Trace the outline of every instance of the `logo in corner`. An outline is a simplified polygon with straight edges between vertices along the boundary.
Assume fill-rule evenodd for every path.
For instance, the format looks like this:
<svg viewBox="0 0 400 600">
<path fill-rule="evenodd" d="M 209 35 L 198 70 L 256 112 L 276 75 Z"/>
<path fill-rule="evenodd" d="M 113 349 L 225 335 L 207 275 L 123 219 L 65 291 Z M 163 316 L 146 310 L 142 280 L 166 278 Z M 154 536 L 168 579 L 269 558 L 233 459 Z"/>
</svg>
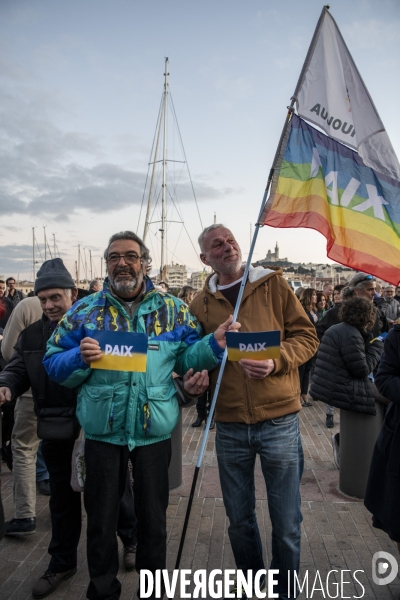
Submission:
<svg viewBox="0 0 400 600">
<path fill-rule="evenodd" d="M 398 563 L 394 556 L 384 551 L 379 551 L 374 554 L 372 558 L 372 576 L 374 583 L 381 586 L 390 584 L 397 577 L 398 571 Z"/>
</svg>

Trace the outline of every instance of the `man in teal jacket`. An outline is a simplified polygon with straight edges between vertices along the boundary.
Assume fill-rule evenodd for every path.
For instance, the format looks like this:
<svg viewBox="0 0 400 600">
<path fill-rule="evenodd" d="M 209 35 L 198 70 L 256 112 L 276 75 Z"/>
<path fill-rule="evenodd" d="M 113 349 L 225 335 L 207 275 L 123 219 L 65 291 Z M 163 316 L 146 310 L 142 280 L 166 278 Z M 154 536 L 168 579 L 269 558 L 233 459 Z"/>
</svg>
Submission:
<svg viewBox="0 0 400 600">
<path fill-rule="evenodd" d="M 183 376 L 191 367 L 195 373 L 187 383 L 189 391 L 200 391 L 204 370 L 211 370 L 219 364 L 225 345 L 225 334 L 228 329 L 239 329 L 239 324 L 231 325 L 232 318 L 218 328 L 216 332 L 203 338 L 199 324 L 182 302 L 169 294 L 157 291 L 146 274 L 149 261 L 149 250 L 134 233 L 126 231 L 111 236 L 105 256 L 108 274 L 103 290 L 80 300 L 61 320 L 49 342 L 44 364 L 51 378 L 68 387 L 80 386 L 77 408 L 77 416 L 86 436 L 86 477 L 84 500 L 87 513 L 88 565 L 91 579 L 87 593 L 88 600 L 118 600 L 122 588 L 116 576 L 118 569 L 118 547 L 115 533 L 120 498 L 123 492 L 128 459 L 133 463 L 135 507 L 138 519 L 138 537 L 136 569 L 166 569 L 166 512 L 168 504 L 168 469 L 171 453 L 170 434 L 178 422 L 179 410 L 172 378 L 173 370 Z M 90 364 L 103 357 L 98 342 L 90 336 L 94 329 L 116 331 L 146 333 L 149 338 L 146 373 L 93 369 Z"/>
</svg>

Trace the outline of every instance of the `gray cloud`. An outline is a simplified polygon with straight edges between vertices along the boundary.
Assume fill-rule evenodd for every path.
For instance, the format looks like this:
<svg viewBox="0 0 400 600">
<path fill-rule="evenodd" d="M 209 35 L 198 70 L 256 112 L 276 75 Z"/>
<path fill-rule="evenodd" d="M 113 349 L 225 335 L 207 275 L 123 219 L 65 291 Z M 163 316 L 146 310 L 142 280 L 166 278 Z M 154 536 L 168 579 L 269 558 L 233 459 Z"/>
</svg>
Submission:
<svg viewBox="0 0 400 600">
<path fill-rule="evenodd" d="M 0 80 L 4 85 L 0 89 L 0 215 L 44 215 L 48 218 L 66 221 L 70 215 L 80 210 L 110 212 L 141 203 L 147 174 L 105 161 L 105 142 L 100 137 L 74 131 L 65 132 L 56 125 L 57 119 L 68 111 L 56 94 L 35 88 L 32 81 L 27 82 L 22 71 L 10 81 L 11 66 L 3 61 L 0 65 Z M 219 190 L 199 180 L 194 183 L 197 198 L 202 201 L 216 199 L 231 193 L 230 189 Z M 112 138 L 111 146 L 120 144 L 123 150 L 129 144 L 132 155 L 144 154 L 144 147 L 132 136 L 126 135 Z M 193 201 L 190 182 L 182 178 L 178 193 L 179 202 Z"/>
<path fill-rule="evenodd" d="M 33 263 L 32 252 L 32 246 L 26 245 L 5 245 L 0 247 L 0 273 L 6 277 L 12 274 L 17 277 L 19 273 L 26 273 L 30 271 L 32 272 Z"/>
<path fill-rule="evenodd" d="M 0 246 L 0 274 L 7 276 L 12 275 L 16 277 L 20 274 L 22 279 L 27 277 L 32 280 L 33 260 L 33 250 L 32 245 L 24 244 L 9 244 Z M 44 244 L 39 242 L 35 247 L 35 271 L 37 272 L 44 260 Z M 66 254 L 65 252 L 58 250 L 57 255 L 63 258 Z M 47 259 L 51 258 L 47 250 Z M 49 240 L 50 249 L 52 247 L 51 240 Z M 16 230 L 16 228 L 7 228 L 8 230 L 12 229 Z"/>
</svg>

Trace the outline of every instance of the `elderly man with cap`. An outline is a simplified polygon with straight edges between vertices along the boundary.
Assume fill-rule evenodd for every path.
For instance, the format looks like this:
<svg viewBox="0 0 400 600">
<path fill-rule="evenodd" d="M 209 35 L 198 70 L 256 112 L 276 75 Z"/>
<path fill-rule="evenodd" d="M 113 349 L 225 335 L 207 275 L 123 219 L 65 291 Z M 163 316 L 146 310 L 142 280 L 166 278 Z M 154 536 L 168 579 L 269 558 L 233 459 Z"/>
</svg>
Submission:
<svg viewBox="0 0 400 600">
<path fill-rule="evenodd" d="M 22 441 L 26 448 L 30 447 L 32 454 L 36 451 L 39 437 L 43 439 L 42 450 L 49 473 L 51 493 L 50 508 L 52 524 L 52 537 L 49 548 L 51 559 L 48 569 L 35 585 L 32 591 L 33 598 L 44 598 L 54 591 L 62 582 L 76 573 L 77 551 L 81 529 L 81 494 L 73 491 L 70 485 L 72 450 L 79 428 L 75 415 L 76 401 L 76 392 L 61 386 L 49 379 L 42 363 L 47 341 L 59 321 L 76 300 L 77 290 L 73 280 L 60 258 L 56 258 L 45 262 L 39 270 L 34 289 L 44 314 L 35 316 L 34 298 L 23 300 L 15 310 L 21 313 L 21 333 L 7 367 L 0 375 L 0 404 L 24 394 L 31 386 L 36 415 L 28 406 L 24 406 L 20 419 L 25 419 L 26 439 Z M 134 569 L 135 562 L 137 521 L 135 516 L 132 490 L 127 472 L 125 489 L 120 506 L 117 531 L 124 545 L 124 565 L 127 570 Z M 6 524 L 6 535 L 26 535 L 36 532 L 35 512 L 21 515 L 23 518 L 14 518 Z M 20 485 L 14 492 L 20 494 Z M 36 435 L 36 421 L 38 426 Z"/>
<path fill-rule="evenodd" d="M 47 341 L 58 322 L 76 299 L 77 291 L 74 281 L 61 260 L 57 258 L 45 262 L 39 269 L 34 289 L 43 312 L 42 317 L 23 330 L 15 346 L 11 359 L 0 375 L 0 404 L 23 395 L 31 387 L 36 413 L 38 417 L 38 435 L 43 438 L 42 452 L 49 472 L 51 493 L 50 506 L 52 525 L 52 536 L 49 548 L 51 559 L 48 569 L 35 585 L 32 591 L 33 598 L 42 598 L 48 595 L 64 580 L 70 577 L 76 572 L 77 558 L 77 546 L 79 541 L 81 526 L 81 501 L 80 494 L 73 491 L 70 485 L 72 448 L 79 429 L 75 415 L 76 395 L 75 390 L 68 390 L 51 381 L 48 377 L 42 363 Z M 32 517 L 27 519 L 13 519 L 8 528 L 10 534 L 25 534 L 34 532 L 36 528 L 36 518 Z"/>
</svg>

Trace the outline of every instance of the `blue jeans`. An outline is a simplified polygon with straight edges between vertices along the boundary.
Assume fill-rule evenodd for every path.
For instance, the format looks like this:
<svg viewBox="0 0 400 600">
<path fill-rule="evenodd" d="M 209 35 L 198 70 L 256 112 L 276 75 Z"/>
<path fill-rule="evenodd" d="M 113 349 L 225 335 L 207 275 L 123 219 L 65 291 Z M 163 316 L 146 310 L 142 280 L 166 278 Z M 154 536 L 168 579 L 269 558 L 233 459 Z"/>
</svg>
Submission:
<svg viewBox="0 0 400 600">
<path fill-rule="evenodd" d="M 293 583 L 293 571 L 299 571 L 301 530 L 300 525 L 302 520 L 301 509 L 300 486 L 304 461 L 299 428 L 298 413 L 285 416 L 251 425 L 239 423 L 217 423 L 216 446 L 220 480 L 225 508 L 230 522 L 228 531 L 237 568 L 245 572 L 249 569 L 255 571 L 265 568 L 261 540 L 255 512 L 255 495 L 254 470 L 256 455 L 259 454 L 267 491 L 269 512 L 272 524 L 272 560 L 270 568 L 279 570 L 278 585 L 279 598 L 283 599 L 297 597 L 292 589 L 288 597 L 288 571 L 291 571 L 290 579 Z"/>
</svg>

